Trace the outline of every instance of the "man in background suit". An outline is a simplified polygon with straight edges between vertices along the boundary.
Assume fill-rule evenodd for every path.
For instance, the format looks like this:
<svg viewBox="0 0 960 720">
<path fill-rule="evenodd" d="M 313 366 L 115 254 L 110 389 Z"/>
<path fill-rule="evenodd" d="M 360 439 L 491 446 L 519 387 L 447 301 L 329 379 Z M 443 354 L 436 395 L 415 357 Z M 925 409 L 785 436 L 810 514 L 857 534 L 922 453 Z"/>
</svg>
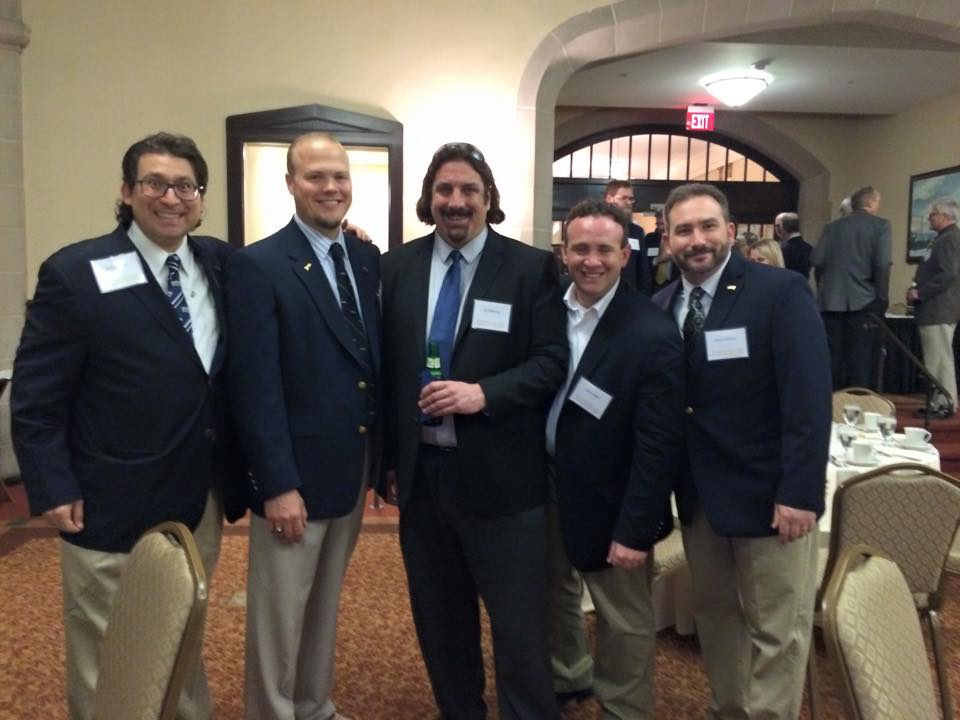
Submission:
<svg viewBox="0 0 960 720">
<path fill-rule="evenodd" d="M 889 278 L 891 262 L 891 231 L 889 221 L 876 217 L 880 204 L 880 193 L 868 185 L 858 190 L 851 196 L 852 212 L 827 224 L 810 258 L 817 278 L 819 304 L 827 334 L 831 355 L 831 366 L 834 389 L 850 386 L 873 387 L 877 345 L 877 332 L 867 315 L 872 313 L 882 318 L 888 303 Z"/>
<path fill-rule="evenodd" d="M 800 233 L 800 225 L 799 216 L 792 212 L 782 212 L 775 217 L 774 232 L 781 245 L 785 267 L 802 275 L 804 279 L 808 279 L 811 267 L 810 262 L 810 257 L 813 247 L 803 239 Z"/>
<path fill-rule="evenodd" d="M 220 489 L 236 482 L 231 476 L 235 454 L 224 399 L 225 320 L 221 277 L 229 246 L 214 238 L 189 235 L 201 223 L 208 166 L 191 138 L 160 132 L 134 143 L 124 155 L 117 227 L 112 233 L 66 246 L 43 262 L 15 361 L 11 401 L 13 441 L 32 510 L 61 532 L 68 705 L 73 720 L 91 718 L 98 671 L 98 654 L 116 587 L 132 546 L 144 532 L 162 521 L 181 521 L 194 532 L 209 580 L 218 556 L 223 513 Z M 198 661 L 195 678 L 188 682 L 177 716 L 183 718 L 209 718 L 212 708 L 202 663 Z M 242 508 L 229 507 L 231 520 L 242 514 Z"/>
<path fill-rule="evenodd" d="M 234 254 L 227 268 L 232 343 L 229 375 L 232 405 L 250 468 L 248 488 L 252 510 L 247 605 L 245 706 L 248 719 L 341 718 L 331 699 L 337 610 L 341 584 L 360 529 L 364 494 L 370 479 L 379 392 L 380 326 L 378 302 L 379 250 L 340 229 L 353 197 L 348 157 L 340 143 L 326 134 L 311 133 L 298 137 L 288 148 L 286 181 L 297 211 L 286 228 Z"/>
<path fill-rule="evenodd" d="M 491 169 L 476 146 L 451 142 L 436 151 L 425 175 L 417 215 L 437 230 L 387 253 L 383 258 L 384 374 L 388 401 L 384 457 L 388 494 L 399 494 L 401 543 L 416 630 L 441 716 L 453 720 L 478 720 L 485 717 L 478 595 L 482 598 L 491 620 L 500 718 L 507 720 L 547 720 L 560 717 L 552 693 L 546 644 L 545 503 L 547 482 L 544 425 L 547 405 L 564 378 L 568 353 L 554 256 L 498 234 L 487 225 L 504 219 Z M 443 379 L 422 384 L 428 341 L 438 343 Z"/>
<path fill-rule="evenodd" d="M 928 216 L 930 227 L 938 234 L 932 241 L 929 256 L 916 270 L 914 281 L 907 293 L 907 302 L 915 306 L 915 317 L 922 345 L 924 364 L 951 396 L 947 397 L 937 391 L 929 409 L 923 407 L 917 412 L 922 415 L 930 412 L 932 416 L 940 418 L 950 417 L 956 412 L 957 388 L 953 344 L 953 339 L 960 312 L 960 231 L 957 226 L 958 214 L 958 201 L 951 198 L 940 198 L 931 204 Z"/>
<path fill-rule="evenodd" d="M 651 258 L 648 254 L 645 244 L 645 232 L 642 226 L 632 222 L 632 216 L 635 199 L 632 186 L 628 181 L 620 180 L 612 180 L 605 186 L 604 201 L 621 209 L 625 214 L 627 221 L 628 233 L 627 238 L 631 250 L 628 262 L 622 271 L 623 277 L 642 294 L 650 296 L 653 290 L 652 267 Z"/>
<path fill-rule="evenodd" d="M 556 396 L 547 419 L 546 448 L 555 460 L 555 497 L 548 507 L 551 595 L 549 639 L 555 687 L 561 697 L 579 698 L 594 688 L 606 717 L 634 720 L 653 717 L 653 685 L 655 628 L 650 589 L 653 544 L 673 530 L 670 498 L 683 447 L 683 389 L 685 368 L 682 342 L 670 318 L 619 278 L 629 254 L 624 219 L 615 206 L 589 199 L 575 206 L 567 217 L 562 251 L 572 282 L 564 297 L 571 356 L 567 382 Z M 581 584 L 570 565 L 577 569 L 589 588 L 597 613 L 596 663 L 589 655 L 581 601 Z"/>
<path fill-rule="evenodd" d="M 816 591 L 817 517 L 823 512 L 825 476 L 831 423 L 829 360 L 825 336 L 809 287 L 798 274 L 752 262 L 730 251 L 735 231 L 724 195 L 711 185 L 689 184 L 673 189 L 665 205 L 669 249 L 682 277 L 653 298 L 674 318 L 683 335 L 687 360 L 686 457 L 676 491 L 686 553 L 692 574 L 694 614 L 712 695 L 710 718 L 796 718 L 800 710 Z"/>
</svg>

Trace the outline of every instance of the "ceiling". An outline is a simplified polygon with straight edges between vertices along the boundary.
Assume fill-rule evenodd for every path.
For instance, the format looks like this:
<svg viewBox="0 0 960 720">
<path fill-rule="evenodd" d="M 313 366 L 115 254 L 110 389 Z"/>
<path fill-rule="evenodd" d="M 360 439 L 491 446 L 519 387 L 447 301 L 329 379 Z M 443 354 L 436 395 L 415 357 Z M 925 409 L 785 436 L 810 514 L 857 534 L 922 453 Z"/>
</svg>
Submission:
<svg viewBox="0 0 960 720">
<path fill-rule="evenodd" d="M 837 23 L 827 26 L 779 30 L 675 47 L 590 66 L 574 74 L 563 87 L 556 104 L 566 106 L 681 108 L 693 103 L 706 103 L 724 107 L 697 84 L 701 77 L 721 70 L 746 68 L 760 61 L 768 61 L 766 71 L 774 76 L 773 84 L 741 109 L 752 112 L 820 113 L 848 115 L 873 115 L 894 114 L 944 95 L 960 94 L 960 45 L 893 29 L 855 23 Z"/>
</svg>

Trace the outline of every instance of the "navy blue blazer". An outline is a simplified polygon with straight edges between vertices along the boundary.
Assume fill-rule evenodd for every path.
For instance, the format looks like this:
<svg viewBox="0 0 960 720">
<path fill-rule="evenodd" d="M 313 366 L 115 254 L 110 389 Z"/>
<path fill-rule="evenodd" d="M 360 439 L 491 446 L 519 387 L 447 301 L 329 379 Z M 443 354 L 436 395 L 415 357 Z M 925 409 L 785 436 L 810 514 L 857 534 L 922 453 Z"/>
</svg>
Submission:
<svg viewBox="0 0 960 720">
<path fill-rule="evenodd" d="M 784 241 L 781 246 L 784 258 L 785 267 L 801 274 L 805 280 L 809 278 L 811 267 L 810 259 L 813 247 L 800 236 L 796 235 Z"/>
<path fill-rule="evenodd" d="M 683 456 L 684 361 L 683 346 L 676 324 L 650 300 L 622 282 L 590 339 L 578 365 L 558 419 L 556 438 L 557 495 L 564 545 L 573 566 L 586 571 L 605 569 L 611 539 L 636 550 L 649 550 L 673 529 L 670 498 Z M 568 398 L 582 377 L 613 397 L 599 419 Z"/>
<path fill-rule="evenodd" d="M 488 405 L 482 413 L 454 416 L 458 443 L 459 499 L 465 510 L 483 518 L 510 515 L 543 503 L 546 498 L 545 412 L 565 376 L 568 357 L 564 315 L 553 254 L 502 236 L 491 229 L 464 303 L 452 358 L 451 378 L 481 384 Z M 384 374 L 388 404 L 383 466 L 397 471 L 401 510 L 410 496 L 419 448 L 420 426 L 418 405 L 421 372 L 425 365 L 428 293 L 434 233 L 390 250 L 383 259 Z M 510 304 L 509 332 L 472 328 L 474 300 Z"/>
<path fill-rule="evenodd" d="M 42 264 L 34 297 L 27 307 L 26 321 L 15 361 L 11 400 L 13 442 L 33 514 L 83 498 L 85 530 L 62 537 L 75 545 L 106 552 L 126 552 L 145 530 L 162 521 L 177 520 L 195 529 L 213 482 L 232 486 L 239 471 L 224 395 L 225 323 L 221 270 L 231 247 L 211 237 L 190 237 L 189 244 L 207 279 L 216 305 L 221 334 L 209 376 L 156 279 L 140 256 L 147 283 L 101 294 L 90 261 L 136 250 L 122 226 L 110 234 L 72 244 L 55 253 Z M 228 493 L 225 506 L 232 520 L 242 511 Z"/>
<path fill-rule="evenodd" d="M 310 521 L 347 515 L 355 506 L 362 481 L 365 454 L 376 433 L 379 391 L 380 319 L 378 298 L 380 254 L 375 245 L 362 243 L 350 234 L 344 235 L 373 363 L 372 369 L 362 364 L 348 324 L 316 256 L 299 226 L 292 220 L 284 229 L 233 254 L 226 268 L 231 341 L 228 375 L 232 407 L 249 470 L 245 487 L 252 511 L 262 516 L 264 501 L 296 488 L 303 497 Z"/>
<path fill-rule="evenodd" d="M 830 365 L 824 329 L 809 286 L 797 273 L 746 261 L 733 251 L 707 315 L 703 332 L 691 354 L 687 369 L 686 462 L 676 491 L 681 521 L 688 525 L 699 503 L 716 534 L 729 537 L 758 537 L 777 533 L 770 527 L 775 503 L 822 514 L 832 413 Z M 706 343 L 711 330 L 745 328 L 749 357 L 708 361 Z M 679 278 L 653 297 L 662 308 L 672 313 L 683 289 Z"/>
</svg>

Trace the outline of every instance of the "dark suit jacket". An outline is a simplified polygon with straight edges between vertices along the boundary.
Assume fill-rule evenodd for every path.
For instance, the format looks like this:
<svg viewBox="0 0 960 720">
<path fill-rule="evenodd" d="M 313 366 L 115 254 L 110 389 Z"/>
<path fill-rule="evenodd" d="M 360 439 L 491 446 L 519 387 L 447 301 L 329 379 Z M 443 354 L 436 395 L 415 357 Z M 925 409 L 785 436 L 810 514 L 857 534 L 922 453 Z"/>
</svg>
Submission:
<svg viewBox="0 0 960 720">
<path fill-rule="evenodd" d="M 223 372 L 226 349 L 221 274 L 230 246 L 210 237 L 191 237 L 189 243 L 206 276 L 217 308 L 221 334 L 209 377 L 161 287 L 141 258 L 146 284 L 101 294 L 91 269 L 90 261 L 136 250 L 124 229 L 118 227 L 113 233 L 67 246 L 47 259 L 40 268 L 36 292 L 27 309 L 26 321 L 15 362 L 11 401 L 13 440 L 33 514 L 83 498 L 85 530 L 63 538 L 79 546 L 109 552 L 126 552 L 145 530 L 164 520 L 178 520 L 194 529 L 200 519 L 212 481 L 227 483 L 236 455 L 223 395 Z M 239 510 L 228 495 L 225 504 L 232 520 Z"/>
<path fill-rule="evenodd" d="M 847 312 L 868 309 L 882 315 L 888 303 L 891 259 L 891 230 L 889 221 L 864 212 L 854 212 L 847 216 L 836 219 L 825 226 L 818 244 L 811 253 L 811 263 L 816 270 L 819 307 L 824 312 Z"/>
<path fill-rule="evenodd" d="M 644 244 L 644 231 L 642 227 L 631 222 L 629 226 L 628 238 L 633 238 L 639 242 L 640 250 L 631 250 L 628 263 L 622 270 L 621 275 L 627 282 L 642 294 L 649 297 L 653 291 L 653 279 L 650 260 L 647 256 Z"/>
<path fill-rule="evenodd" d="M 568 357 L 564 314 L 553 256 L 490 230 L 463 308 L 452 360 L 451 379 L 480 384 L 487 400 L 484 412 L 455 416 L 460 482 L 459 495 L 465 509 L 482 516 L 494 517 L 513 514 L 545 502 L 546 488 L 545 415 L 548 404 L 565 377 Z M 420 375 L 425 363 L 428 292 L 434 233 L 390 250 L 383 258 L 384 375 L 388 400 L 383 467 L 397 470 L 401 509 L 409 498 L 418 454 L 420 430 L 417 401 L 420 393 Z M 476 299 L 511 304 L 509 333 L 472 328 L 473 304 Z"/>
<path fill-rule="evenodd" d="M 687 375 L 686 465 L 676 492 L 682 522 L 689 523 L 699 501 L 714 531 L 721 536 L 765 536 L 777 533 L 770 527 L 775 503 L 822 514 L 832 410 L 830 365 L 824 329 L 808 285 L 795 273 L 751 262 L 732 252 L 707 315 L 703 332 L 689 359 Z M 745 328 L 750 357 L 707 361 L 706 334 L 716 329 Z M 654 301 L 672 313 L 679 295 L 680 279 L 656 294 Z"/>
<path fill-rule="evenodd" d="M 676 324 L 650 301 L 622 282 L 595 330 L 576 369 L 557 423 L 556 444 L 557 490 L 563 539 L 570 560 L 577 569 L 588 571 L 607 567 L 606 559 L 611 539 L 638 550 L 648 550 L 673 528 L 670 498 L 683 453 L 684 361 L 682 341 Z M 568 397 L 583 377 L 613 397 L 599 420 Z"/>
<path fill-rule="evenodd" d="M 380 250 L 349 235 L 344 235 L 373 361 L 372 373 L 362 367 L 348 324 L 316 256 L 299 226 L 292 220 L 284 229 L 233 254 L 227 266 L 227 288 L 232 339 L 229 376 L 231 403 L 249 466 L 247 489 L 252 510 L 262 516 L 264 501 L 296 488 L 302 494 L 310 521 L 348 514 L 355 505 L 361 485 L 366 448 L 375 431 L 380 349 L 380 319 L 377 298 Z"/>
<path fill-rule="evenodd" d="M 914 279 L 919 295 L 919 301 L 916 305 L 915 316 L 918 325 L 927 325 L 956 323 L 960 317 L 960 227 L 955 223 L 939 232 L 933 242 L 929 257 L 917 268 Z"/>
<path fill-rule="evenodd" d="M 810 257 L 813 249 L 811 245 L 804 240 L 800 235 L 796 235 L 783 242 L 781 246 L 784 258 L 785 267 L 801 274 L 805 280 L 809 278 L 811 266 Z"/>
</svg>

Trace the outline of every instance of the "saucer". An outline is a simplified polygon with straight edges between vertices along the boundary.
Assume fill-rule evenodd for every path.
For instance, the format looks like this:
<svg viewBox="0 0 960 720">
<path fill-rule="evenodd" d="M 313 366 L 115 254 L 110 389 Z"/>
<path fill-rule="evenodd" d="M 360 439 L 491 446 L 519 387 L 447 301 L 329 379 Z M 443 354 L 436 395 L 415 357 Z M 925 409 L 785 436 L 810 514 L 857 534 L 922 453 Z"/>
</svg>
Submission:
<svg viewBox="0 0 960 720">
<path fill-rule="evenodd" d="M 916 444 L 907 442 L 903 440 L 896 440 L 896 445 L 902 449 L 913 450 L 923 452 L 928 452 L 932 447 L 932 443 L 925 442 Z"/>
<path fill-rule="evenodd" d="M 850 465 L 862 467 L 872 467 L 876 466 L 880 464 L 880 458 L 875 456 L 867 460 L 862 461 L 860 460 L 856 460 L 848 456 L 845 462 Z"/>
</svg>

